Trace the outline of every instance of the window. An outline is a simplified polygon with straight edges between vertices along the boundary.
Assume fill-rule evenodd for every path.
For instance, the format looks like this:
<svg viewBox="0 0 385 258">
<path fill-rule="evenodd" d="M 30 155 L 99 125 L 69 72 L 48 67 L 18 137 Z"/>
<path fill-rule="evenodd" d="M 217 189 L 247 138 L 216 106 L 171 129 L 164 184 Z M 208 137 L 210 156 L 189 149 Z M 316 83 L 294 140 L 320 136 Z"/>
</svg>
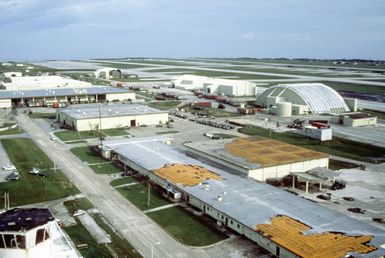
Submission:
<svg viewBox="0 0 385 258">
<path fill-rule="evenodd" d="M 25 240 L 25 236 L 20 235 L 16 235 L 17 247 L 21 249 L 25 249 L 26 247 Z"/>
<path fill-rule="evenodd" d="M 16 248 L 16 245 L 15 236 L 11 234 L 4 234 L 3 237 L 4 237 L 5 245 L 6 248 Z"/>
<path fill-rule="evenodd" d="M 35 244 L 36 245 L 44 241 L 44 233 L 45 229 L 43 228 L 39 229 L 38 229 L 36 233 L 36 237 Z"/>
</svg>

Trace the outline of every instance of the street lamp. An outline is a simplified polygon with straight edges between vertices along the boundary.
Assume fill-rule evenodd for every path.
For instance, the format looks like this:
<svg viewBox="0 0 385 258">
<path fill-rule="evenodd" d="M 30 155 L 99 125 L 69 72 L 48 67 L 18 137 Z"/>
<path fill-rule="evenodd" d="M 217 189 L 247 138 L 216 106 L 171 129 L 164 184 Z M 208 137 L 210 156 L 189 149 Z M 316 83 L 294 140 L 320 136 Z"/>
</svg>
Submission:
<svg viewBox="0 0 385 258">
<path fill-rule="evenodd" d="M 151 258 L 154 258 L 154 245 L 158 245 L 161 243 L 158 241 L 154 243 L 150 243 L 151 247 Z"/>
</svg>

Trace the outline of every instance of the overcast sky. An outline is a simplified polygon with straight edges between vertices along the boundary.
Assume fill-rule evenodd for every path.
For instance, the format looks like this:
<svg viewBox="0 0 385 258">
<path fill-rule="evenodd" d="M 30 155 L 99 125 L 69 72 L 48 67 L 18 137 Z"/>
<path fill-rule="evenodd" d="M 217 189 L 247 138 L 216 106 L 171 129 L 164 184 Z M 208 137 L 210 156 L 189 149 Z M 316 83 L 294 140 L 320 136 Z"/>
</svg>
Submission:
<svg viewBox="0 0 385 258">
<path fill-rule="evenodd" d="M 104 57 L 194 57 L 232 57 L 345 58 L 385 59 L 385 0 L 379 0 L 187 0 L 39 0 L 0 0 L 0 60 L 74 59 Z"/>
</svg>

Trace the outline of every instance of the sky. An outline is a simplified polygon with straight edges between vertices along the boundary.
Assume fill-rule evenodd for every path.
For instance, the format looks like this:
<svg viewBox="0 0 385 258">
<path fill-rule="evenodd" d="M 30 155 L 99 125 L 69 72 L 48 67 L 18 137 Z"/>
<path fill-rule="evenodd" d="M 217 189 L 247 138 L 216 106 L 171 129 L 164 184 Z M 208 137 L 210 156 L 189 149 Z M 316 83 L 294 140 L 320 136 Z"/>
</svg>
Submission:
<svg viewBox="0 0 385 258">
<path fill-rule="evenodd" d="M 347 58 L 355 58 L 385 60 L 385 0 L 218 0 L 59 0 L 0 0 L 0 60 L 26 60 L 71 59 L 120 57 L 163 57 L 176 58 L 199 57 L 312 58 L 328 59 Z"/>
</svg>

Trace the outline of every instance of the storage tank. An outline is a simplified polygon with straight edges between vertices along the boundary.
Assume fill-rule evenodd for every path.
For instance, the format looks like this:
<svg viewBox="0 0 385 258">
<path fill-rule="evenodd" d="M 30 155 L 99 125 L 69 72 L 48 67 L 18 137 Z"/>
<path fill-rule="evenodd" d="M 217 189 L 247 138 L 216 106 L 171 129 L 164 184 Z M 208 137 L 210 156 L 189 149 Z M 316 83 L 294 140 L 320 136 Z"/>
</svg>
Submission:
<svg viewBox="0 0 385 258">
<path fill-rule="evenodd" d="M 279 102 L 275 105 L 277 106 L 276 112 L 277 116 L 282 117 L 286 117 L 291 116 L 292 112 L 292 103 L 290 102 Z"/>
</svg>

